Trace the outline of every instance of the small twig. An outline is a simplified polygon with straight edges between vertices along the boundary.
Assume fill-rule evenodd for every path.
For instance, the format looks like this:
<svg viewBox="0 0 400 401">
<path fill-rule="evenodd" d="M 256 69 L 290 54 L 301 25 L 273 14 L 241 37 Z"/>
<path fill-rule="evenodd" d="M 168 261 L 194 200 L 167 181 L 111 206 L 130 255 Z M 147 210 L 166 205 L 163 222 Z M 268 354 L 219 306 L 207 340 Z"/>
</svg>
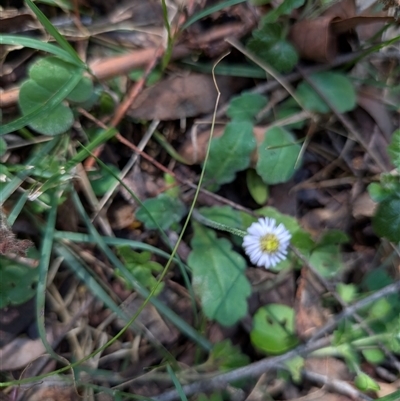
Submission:
<svg viewBox="0 0 400 401">
<path fill-rule="evenodd" d="M 321 374 L 306 370 L 302 370 L 302 374 L 304 378 L 321 386 L 323 386 L 332 391 L 336 393 L 341 394 L 358 401 L 358 400 L 373 401 L 373 399 L 366 395 L 362 393 L 356 389 L 348 383 L 342 380 L 332 379 L 329 377 Z"/>
</svg>

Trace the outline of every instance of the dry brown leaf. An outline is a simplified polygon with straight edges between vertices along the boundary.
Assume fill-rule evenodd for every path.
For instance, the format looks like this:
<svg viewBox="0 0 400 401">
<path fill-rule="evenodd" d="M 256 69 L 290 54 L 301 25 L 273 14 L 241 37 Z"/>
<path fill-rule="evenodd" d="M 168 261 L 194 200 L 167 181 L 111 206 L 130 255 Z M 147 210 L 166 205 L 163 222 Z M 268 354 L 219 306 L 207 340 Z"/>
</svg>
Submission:
<svg viewBox="0 0 400 401">
<path fill-rule="evenodd" d="M 364 217 L 372 217 L 375 213 L 378 204 L 372 200 L 368 193 L 364 192 L 358 196 L 352 204 L 352 214 L 354 218 L 358 219 Z"/>
<path fill-rule="evenodd" d="M 154 306 L 147 304 L 134 323 L 144 326 L 150 334 L 161 343 L 168 344 L 175 342 L 180 334 L 177 329 L 163 319 Z M 124 311 L 130 316 L 133 316 L 142 305 L 143 300 L 139 298 L 134 299 L 130 299 L 124 302 L 123 307 Z M 118 319 L 118 323 L 121 328 L 125 325 L 125 321 Z M 163 291 L 169 291 L 167 288 Z"/>
<path fill-rule="evenodd" d="M 394 17 L 382 16 L 357 16 L 354 0 L 343 0 L 336 3 L 320 16 L 313 20 L 306 20 L 300 21 L 294 24 L 290 31 L 289 38 L 302 58 L 320 62 L 332 62 L 335 58 L 347 40 L 346 35 L 352 35 L 354 28 L 360 25 L 371 24 L 379 22 L 384 22 L 393 21 Z"/>
<path fill-rule="evenodd" d="M 22 9 L 23 10 L 19 10 L 12 8 L 7 8 L 1 11 L 0 16 L 0 32 L 12 32 L 17 28 L 21 28 L 28 22 L 35 21 L 32 15 Z"/>
<path fill-rule="evenodd" d="M 302 268 L 296 295 L 295 306 L 296 315 L 295 319 L 296 333 L 302 339 L 307 339 L 314 334 L 315 331 L 327 323 L 329 314 L 322 306 L 321 297 L 325 290 L 324 288 L 310 271 L 308 268 Z"/>
<path fill-rule="evenodd" d="M 46 350 L 40 337 L 34 340 L 27 338 L 18 337 L 2 348 L 0 350 L 0 362 L 1 360 L 0 369 L 2 371 L 10 371 L 25 368 L 30 363 L 46 352 Z M 54 339 L 53 330 L 49 329 L 47 331 L 47 339 L 51 344 Z"/>
<path fill-rule="evenodd" d="M 128 113 L 133 118 L 148 120 L 157 120 L 166 121 L 198 116 L 204 114 L 211 113 L 214 109 L 217 96 L 217 91 L 211 75 L 194 74 L 183 76 L 175 76 L 161 81 L 151 87 L 144 90 L 138 97 L 132 105 Z M 217 77 L 218 84 L 223 95 L 221 100 L 221 104 L 231 93 L 230 79 L 225 77 Z"/>
<path fill-rule="evenodd" d="M 21 388 L 21 392 L 25 391 L 23 399 L 25 401 L 79 401 L 81 398 L 77 393 L 75 388 L 72 384 L 68 383 L 59 376 L 55 375 L 41 380 L 39 384 L 27 386 L 24 386 L 28 389 Z"/>
</svg>

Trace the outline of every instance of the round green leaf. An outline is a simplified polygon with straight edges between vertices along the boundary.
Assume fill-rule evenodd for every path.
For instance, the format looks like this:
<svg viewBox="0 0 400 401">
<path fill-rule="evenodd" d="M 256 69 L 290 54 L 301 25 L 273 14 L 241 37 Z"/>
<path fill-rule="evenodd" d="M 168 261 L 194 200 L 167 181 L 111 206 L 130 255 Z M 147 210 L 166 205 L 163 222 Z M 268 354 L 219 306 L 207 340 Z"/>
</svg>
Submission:
<svg viewBox="0 0 400 401">
<path fill-rule="evenodd" d="M 295 335 L 294 317 L 295 315 L 293 309 L 285 305 L 277 304 L 270 304 L 259 309 L 255 314 L 253 320 L 253 328 L 250 334 L 251 342 L 259 349 L 270 354 L 282 354 L 295 346 L 299 342 Z"/>
<path fill-rule="evenodd" d="M 30 121 L 29 126 L 40 133 L 47 135 L 58 135 L 67 131 L 72 125 L 74 120 L 72 111 L 65 105 L 61 103 L 48 113 L 46 114 L 46 118 L 40 117 Z M 35 109 L 48 101 L 52 94 L 32 80 L 28 80 L 20 87 L 19 101 L 20 107 L 23 114 L 28 114 Z"/>
<path fill-rule="evenodd" d="M 51 56 L 39 60 L 34 64 L 32 66 L 29 73 L 30 78 L 36 82 L 40 86 L 49 92 L 54 93 L 69 80 L 72 74 L 77 68 L 76 66 L 65 61 L 57 57 Z M 90 79 L 83 76 L 81 80 L 75 88 L 67 97 L 67 99 L 76 102 L 84 102 L 91 96 L 93 89 L 93 85 Z"/>
<path fill-rule="evenodd" d="M 38 270 L 10 260 L 0 256 L 0 273 L 1 277 L 0 284 L 0 308 L 3 308 L 9 305 L 19 305 L 29 300 L 35 295 L 38 278 Z"/>
<path fill-rule="evenodd" d="M 264 139 L 258 150 L 258 159 L 256 167 L 257 172 L 267 184 L 274 184 L 286 182 L 292 177 L 295 172 L 296 163 L 301 149 L 299 145 L 295 143 L 294 136 L 288 131 L 281 127 L 275 127 L 266 131 Z"/>
<path fill-rule="evenodd" d="M 352 83 L 345 75 L 334 72 L 327 71 L 311 74 L 309 77 L 314 84 L 335 107 L 341 113 L 347 112 L 353 110 L 356 105 L 356 94 Z M 328 106 L 307 82 L 303 82 L 298 85 L 296 93 L 297 96 L 305 108 L 311 111 L 322 113 L 327 113 L 331 110 Z"/>
<path fill-rule="evenodd" d="M 400 193 L 395 193 L 383 200 L 378 206 L 377 212 L 373 218 L 373 227 L 375 231 L 379 236 L 387 238 L 391 241 L 396 243 L 400 242 Z"/>
</svg>

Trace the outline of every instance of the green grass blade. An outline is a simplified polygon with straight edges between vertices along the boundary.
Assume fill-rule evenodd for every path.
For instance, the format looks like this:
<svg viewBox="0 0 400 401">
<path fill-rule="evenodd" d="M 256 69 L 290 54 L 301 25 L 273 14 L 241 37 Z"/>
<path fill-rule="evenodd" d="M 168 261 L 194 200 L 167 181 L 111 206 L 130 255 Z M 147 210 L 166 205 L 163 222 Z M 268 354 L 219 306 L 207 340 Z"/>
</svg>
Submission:
<svg viewBox="0 0 400 401">
<path fill-rule="evenodd" d="M 4 45 L 21 46 L 31 48 L 53 54 L 71 63 L 76 64 L 75 59 L 70 56 L 70 54 L 61 48 L 55 45 L 35 39 L 27 37 L 14 35 L 2 34 L 0 37 L 0 44 Z"/>
<path fill-rule="evenodd" d="M 176 389 L 181 401 L 188 401 L 186 396 L 183 390 L 182 386 L 170 365 L 169 364 L 166 366 L 167 370 L 168 374 L 169 374 L 174 385 Z"/>
<path fill-rule="evenodd" d="M 400 390 L 398 390 L 393 393 L 383 397 L 376 399 L 376 401 L 398 401 L 400 398 Z"/>
<path fill-rule="evenodd" d="M 36 299 L 36 313 L 38 333 L 46 350 L 50 355 L 52 357 L 62 363 L 68 364 L 67 360 L 59 356 L 53 349 L 51 345 L 48 341 L 46 335 L 45 323 L 44 319 L 45 315 L 44 311 L 45 307 L 45 297 L 47 285 L 47 278 L 53 243 L 54 233 L 57 214 L 58 202 L 59 196 L 60 194 L 53 191 L 51 194 L 50 209 L 47 218 L 47 222 L 44 230 L 43 239 L 41 247 L 41 255 L 38 270 L 39 268 L 39 274 Z"/>
<path fill-rule="evenodd" d="M 7 222 L 11 227 L 13 225 L 16 219 L 21 212 L 24 206 L 25 205 L 29 195 L 29 191 L 25 191 L 19 198 L 18 200 L 9 214 L 7 218 Z"/>
<path fill-rule="evenodd" d="M 21 184 L 34 170 L 29 166 L 34 166 L 38 164 L 41 159 L 46 155 L 50 153 L 52 149 L 56 146 L 59 141 L 59 138 L 55 138 L 47 143 L 40 147 L 38 152 L 28 159 L 26 163 L 26 168 L 24 171 L 20 172 L 8 182 L 5 186 L 1 191 L 0 202 L 1 206 L 9 197 Z"/>
<path fill-rule="evenodd" d="M 226 0 L 228 1 L 223 1 L 213 6 L 207 8 L 197 13 L 187 20 L 185 24 L 183 25 L 182 29 L 185 29 L 191 25 L 195 22 L 205 17 L 223 9 L 231 6 L 245 2 L 247 0 Z"/>
<path fill-rule="evenodd" d="M 184 334 L 196 342 L 200 346 L 207 351 L 210 351 L 212 347 L 208 340 L 203 337 L 180 317 L 156 298 L 152 296 L 155 288 L 150 292 L 139 283 L 125 266 L 114 254 L 104 241 L 93 225 L 90 219 L 87 215 L 79 198 L 76 192 L 72 191 L 72 198 L 77 209 L 84 221 L 90 233 L 95 239 L 98 246 L 104 253 L 112 264 L 119 269 L 124 278 L 128 280 L 137 293 L 145 299 L 139 311 L 140 314 L 147 302 L 151 302 L 155 308 Z"/>
<path fill-rule="evenodd" d="M 171 256 L 169 254 L 155 247 L 145 243 L 140 242 L 127 239 L 113 237 L 109 237 L 101 236 L 101 237 L 107 245 L 117 246 L 128 245 L 133 249 L 137 249 L 151 252 L 167 259 Z M 96 244 L 96 238 L 89 234 L 61 231 L 55 231 L 55 238 L 60 239 L 66 239 L 75 242 L 88 243 L 92 244 Z M 178 262 L 177 258 L 175 261 Z M 187 268 L 187 266 L 184 267 Z"/>
<path fill-rule="evenodd" d="M 74 60 L 73 63 L 80 67 L 86 68 L 86 64 L 82 61 L 74 49 L 69 43 L 58 31 L 36 5 L 30 0 L 25 0 L 27 4 L 35 14 L 41 23 L 44 27 L 54 38 L 58 43 L 71 57 Z"/>
<path fill-rule="evenodd" d="M 0 135 L 4 135 L 22 128 L 29 124 L 29 122 L 38 117 L 43 116 L 47 114 L 63 101 L 68 95 L 74 89 L 81 79 L 82 75 L 83 69 L 80 68 L 73 72 L 71 76 L 65 84 L 43 104 L 36 107 L 33 111 L 28 114 L 17 119 L 5 125 L 0 127 Z"/>
</svg>

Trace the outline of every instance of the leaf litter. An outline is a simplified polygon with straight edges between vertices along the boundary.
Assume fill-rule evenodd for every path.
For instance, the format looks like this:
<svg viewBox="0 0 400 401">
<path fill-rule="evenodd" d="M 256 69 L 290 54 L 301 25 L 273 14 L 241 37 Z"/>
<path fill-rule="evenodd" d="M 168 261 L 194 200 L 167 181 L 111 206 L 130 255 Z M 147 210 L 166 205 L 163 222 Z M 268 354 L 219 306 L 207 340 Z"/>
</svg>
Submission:
<svg viewBox="0 0 400 401">
<path fill-rule="evenodd" d="M 139 319 L 107 348 L 87 361 L 83 373 L 74 381 L 68 371 L 62 376 L 68 383 L 42 381 L 28 389 L 7 386 L 8 399 L 73 399 L 79 394 L 101 400 L 114 385 L 113 396 L 121 398 L 128 393 L 161 399 L 178 399 L 168 392 L 173 386 L 166 366 L 172 366 L 181 383 L 190 383 L 184 391 L 195 400 L 207 400 L 189 385 L 229 367 L 251 366 L 259 360 L 273 360 L 274 349 L 267 356 L 257 342 L 250 342 L 256 312 L 269 305 L 285 306 L 296 315 L 284 349 L 293 347 L 299 340 L 307 346 L 348 305 L 368 294 L 399 281 L 399 260 L 388 241 L 381 241 L 377 235 L 388 230 L 372 220 L 379 203 L 370 196 L 368 184 L 381 182 L 378 196 L 398 184 L 387 175 L 395 166 L 396 144 L 392 145 L 391 159 L 386 150 L 399 124 L 398 63 L 391 52 L 398 45 L 381 46 L 379 29 L 394 21 L 400 7 L 397 1 L 381 1 L 359 13 L 359 2 L 348 0 L 330 2 L 324 10 L 316 1 L 312 12 L 300 2 L 228 2 L 225 8 L 206 14 L 176 36 L 168 54 L 168 33 L 163 24 L 163 10 L 159 3 L 134 1 L 123 5 L 97 0 L 68 3 L 77 20 L 68 17 L 65 9 L 52 5 L 41 6 L 47 16 L 66 17 L 68 26 L 59 28 L 92 68 L 94 84 L 101 94 L 92 104 L 80 105 L 91 114 L 74 113 L 74 123 L 69 133 L 69 142 L 60 143 L 58 156 L 62 161 L 79 143 L 90 141 L 119 109 L 118 134 L 135 145 L 148 133 L 148 123 L 157 120 L 157 132 L 167 140 L 147 139 L 143 152 L 123 178 L 122 170 L 129 164 L 133 153 L 115 136 L 97 154 L 126 185 L 113 193 L 101 211 L 96 209 L 104 194 L 101 181 L 95 191 L 84 172 L 61 199 L 56 229 L 59 233 L 50 263 L 45 319 L 48 333 L 56 332 L 60 321 L 70 329 L 50 339 L 57 353 L 73 361 L 98 349 L 125 327 L 127 317 L 140 312 Z M 238 229 L 251 225 L 255 209 L 265 208 L 264 213 L 290 214 L 295 246 L 310 256 L 278 271 L 253 270 L 234 238 L 192 225 L 178 246 L 178 257 L 164 278 L 157 298 L 182 320 L 170 320 L 153 305 L 142 306 L 143 300 L 126 282 L 89 235 L 82 218 L 78 217 L 68 191 L 78 190 L 88 214 L 111 246 L 138 246 L 137 258 L 150 250 L 151 258 L 134 270 L 133 280 L 154 282 L 142 270 L 147 263 L 165 264 L 191 202 L 207 152 L 212 114 L 218 94 L 209 66 L 222 56 L 238 70 L 220 69 L 216 77 L 221 96 L 212 149 L 198 206 L 215 206 L 214 217 L 234 221 Z M 366 393 L 381 397 L 398 391 L 399 349 L 385 342 L 371 345 L 376 355 L 362 348 L 363 359 L 344 347 L 318 358 L 304 352 L 305 363 L 285 365 L 292 378 L 277 386 L 275 381 L 282 380 L 276 367 L 256 381 L 241 386 L 242 399 L 262 399 L 268 394 L 283 400 L 305 399 L 317 395 L 323 400 L 373 399 Z M 30 200 L 10 228 L 4 221 L 18 205 L 21 194 L 44 181 L 59 168 L 46 158 L 46 165 L 18 185 L 1 203 L 0 254 L 6 258 L 39 261 L 43 229 L 49 202 L 43 195 L 36 203 Z M 0 330 L 10 330 L 1 345 L 3 381 L 29 377 L 23 370 L 34 365 L 32 376 L 57 369 L 50 359 L 35 371 L 37 358 L 45 352 L 28 302 L 3 308 Z M 19 115 L 15 106 L 21 86 L 36 55 L 17 48 L 5 49 L 2 67 L 18 75 L 0 75 L 2 117 L 7 124 Z M 20 136 L 17 131 L 5 136 L 7 148 L 0 158 L 7 171 L 6 184 L 27 159 L 26 141 L 41 137 L 29 131 Z M 301 74 L 292 80 L 278 74 L 279 84 L 291 85 L 299 102 L 280 88 L 255 94 L 264 83 L 250 71 L 265 72 L 262 62 L 271 64 L 283 74 L 299 67 Z M 166 8 L 173 35 L 193 15 L 219 3 L 187 1 L 183 13 L 181 4 L 167 1 Z M 373 304 L 368 315 L 363 309 L 353 311 L 359 325 L 371 337 L 378 315 L 389 328 L 386 300 L 391 299 L 396 312 L 398 299 L 382 297 Z M 73 256 L 106 290 L 110 297 L 88 302 L 94 290 L 87 275 L 82 282 L 68 268 L 68 260 L 55 252 L 60 246 L 68 248 Z M 13 34 L 33 33 L 32 14 L 21 8 L 14 10 L 6 3 L 6 22 L 2 29 Z M 161 201 L 169 207 L 155 211 L 167 234 L 164 238 L 130 194 L 132 190 L 144 203 Z M 228 36 L 247 44 L 247 50 L 259 54 L 261 62 L 255 64 L 224 41 Z M 210 396 L 233 399 L 233 386 L 226 384 L 223 392 L 217 384 L 199 388 Z M 341 116 L 354 125 L 368 146 L 364 150 L 342 122 Z M 356 388 L 353 384 L 362 373 L 381 388 Z M 176 321 L 189 324 L 203 339 L 192 341 Z M 329 340 L 351 337 L 344 320 Z M 332 65 L 345 54 L 354 55 L 353 64 Z M 256 198 L 250 185 L 265 185 L 264 197 Z M 168 145 L 189 161 L 189 167 L 174 159 Z M 219 345 L 218 354 L 207 359 L 207 345 Z M 367 151 L 371 148 L 378 152 L 384 171 Z M 382 201 L 381 205 L 398 204 L 397 194 Z M 260 178 L 246 181 L 248 167 Z M 169 64 L 163 72 L 156 64 L 158 59 Z M 267 323 L 275 327 L 274 314 L 268 314 Z M 89 169 L 98 174 L 100 167 L 95 161 Z M 387 235 L 394 241 L 398 238 L 396 228 Z M 156 268 L 149 273 L 154 280 L 161 275 Z M 379 45 L 368 55 L 361 49 Z M 269 60 L 279 54 L 279 64 Z M 394 214 L 385 225 L 399 219 Z M 110 305 L 120 305 L 120 315 Z M 122 47 L 127 54 L 111 51 Z M 291 326 L 282 321 L 281 330 Z M 347 235 L 345 241 L 335 230 Z M 229 213 L 220 205 L 230 205 Z M 94 392 L 87 383 L 98 386 Z M 158 53 L 160 44 L 167 50 Z M 198 69 L 190 71 L 193 61 Z"/>
</svg>

